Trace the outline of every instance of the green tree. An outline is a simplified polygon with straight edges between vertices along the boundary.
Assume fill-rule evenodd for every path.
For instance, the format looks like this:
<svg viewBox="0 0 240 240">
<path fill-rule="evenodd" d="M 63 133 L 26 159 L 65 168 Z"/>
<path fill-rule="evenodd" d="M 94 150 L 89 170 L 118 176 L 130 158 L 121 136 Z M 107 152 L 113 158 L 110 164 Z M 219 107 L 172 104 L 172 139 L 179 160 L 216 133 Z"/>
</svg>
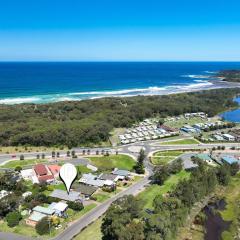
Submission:
<svg viewBox="0 0 240 240">
<path fill-rule="evenodd" d="M 22 153 L 20 156 L 20 160 L 24 160 L 24 155 Z"/>
<path fill-rule="evenodd" d="M 22 218 L 21 214 L 19 213 L 21 212 L 16 211 L 15 212 L 11 212 L 6 215 L 6 220 L 9 227 L 12 227 L 17 226 Z"/>
<path fill-rule="evenodd" d="M 140 174 L 144 174 L 145 171 L 144 166 L 144 160 L 146 156 L 145 157 L 145 153 L 143 149 L 141 149 L 139 153 L 139 154 L 136 165 L 135 164 L 134 168 L 136 172 L 136 173 Z"/>
<path fill-rule="evenodd" d="M 81 211 L 84 207 L 82 203 L 80 202 L 69 202 L 71 201 L 67 202 L 69 208 L 74 210 L 77 211 Z"/>
<path fill-rule="evenodd" d="M 15 169 L 16 172 L 20 172 L 22 169 L 22 167 L 20 166 L 16 166 Z"/>
<path fill-rule="evenodd" d="M 43 218 L 37 223 L 35 227 L 36 231 L 39 235 L 49 234 L 51 230 L 52 224 L 51 219 L 47 218 L 49 217 L 45 217 Z"/>
</svg>

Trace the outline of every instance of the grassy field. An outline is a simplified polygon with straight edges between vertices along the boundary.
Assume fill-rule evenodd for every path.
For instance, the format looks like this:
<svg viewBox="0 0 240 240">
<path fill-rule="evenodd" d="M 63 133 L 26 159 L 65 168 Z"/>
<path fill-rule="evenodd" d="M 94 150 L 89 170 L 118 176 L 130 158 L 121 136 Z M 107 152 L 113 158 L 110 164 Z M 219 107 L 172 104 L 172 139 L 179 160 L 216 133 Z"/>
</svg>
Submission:
<svg viewBox="0 0 240 240">
<path fill-rule="evenodd" d="M 182 171 L 176 174 L 169 177 L 162 186 L 156 185 L 152 185 L 148 187 L 136 197 L 143 200 L 145 202 L 144 207 L 144 209 L 149 208 L 151 209 L 153 200 L 157 195 L 161 194 L 161 195 L 165 194 L 173 189 L 179 181 L 190 177 L 190 173 L 185 171 L 186 170 L 182 170 Z"/>
<path fill-rule="evenodd" d="M 181 139 L 183 140 L 170 141 L 159 143 L 162 145 L 180 145 L 195 144 L 199 144 L 199 141 L 198 141 L 194 139 Z"/>
<path fill-rule="evenodd" d="M 42 146 L 38 147 L 32 146 L 24 147 L 26 146 L 16 146 L 18 147 L 12 146 L 4 147 L 0 146 L 0 153 L 6 153 L 6 154 L 10 153 L 33 152 L 43 152 L 50 151 L 48 152 L 54 151 L 58 151 L 63 150 L 67 151 L 69 149 L 66 147 L 59 147 L 61 148 L 53 147 L 46 147 Z"/>
<path fill-rule="evenodd" d="M 34 165 L 40 163 L 46 163 L 47 161 L 47 159 L 31 159 L 27 160 L 14 160 L 10 161 L 5 164 L 0 166 L 0 168 L 13 168 L 13 169 L 18 166 L 21 166 L 22 167 Z"/>
<path fill-rule="evenodd" d="M 175 159 L 183 153 L 183 151 L 160 151 L 155 153 L 154 153 L 151 159 L 151 162 L 156 165 L 163 165 L 167 164 L 171 161 Z"/>
<path fill-rule="evenodd" d="M 186 118 L 182 117 L 178 120 L 174 121 L 165 122 L 164 125 L 175 128 L 180 128 L 184 126 L 185 125 L 193 125 L 197 123 L 204 123 L 208 121 L 205 118 L 204 120 L 199 117 L 195 117 L 188 119 L 184 119 Z"/>
<path fill-rule="evenodd" d="M 85 229 L 77 236 L 73 239 L 76 240 L 100 240 L 102 239 L 101 226 L 102 222 L 102 218 L 100 218 L 90 225 Z"/>
<path fill-rule="evenodd" d="M 124 155 L 111 155 L 109 156 L 90 157 L 87 158 L 92 162 L 92 164 L 97 167 L 99 168 L 97 169 L 104 171 L 109 170 L 113 170 L 111 169 L 116 168 L 128 170 L 132 171 L 134 164 L 135 166 L 135 162 L 130 156 Z"/>
<path fill-rule="evenodd" d="M 234 177 L 233 176 L 229 185 L 228 185 L 222 195 L 227 203 L 226 208 L 225 210 L 221 211 L 220 211 L 222 218 L 226 221 L 231 221 L 232 223 L 230 226 L 229 231 L 225 231 L 222 235 L 223 240 L 227 240 L 234 239 L 234 237 L 238 231 L 240 227 L 240 218 L 239 220 L 240 212 L 240 174 L 239 174 Z"/>
</svg>

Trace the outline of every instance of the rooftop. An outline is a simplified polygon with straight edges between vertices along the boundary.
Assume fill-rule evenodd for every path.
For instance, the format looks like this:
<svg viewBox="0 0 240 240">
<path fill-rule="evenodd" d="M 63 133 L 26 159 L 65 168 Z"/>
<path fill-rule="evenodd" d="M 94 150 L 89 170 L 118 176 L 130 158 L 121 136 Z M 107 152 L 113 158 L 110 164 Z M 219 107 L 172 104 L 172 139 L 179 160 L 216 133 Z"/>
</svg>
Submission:
<svg viewBox="0 0 240 240">
<path fill-rule="evenodd" d="M 228 155 L 224 155 L 226 156 L 222 156 L 222 161 L 224 161 L 228 163 L 228 164 L 232 164 L 238 162 L 238 161 L 234 156 Z"/>
<path fill-rule="evenodd" d="M 116 169 L 112 172 L 112 174 L 126 177 L 127 176 L 131 173 L 130 172 L 126 170 Z"/>
<path fill-rule="evenodd" d="M 49 195 L 52 197 L 54 197 L 62 200 L 69 201 L 76 201 L 81 200 L 80 195 L 79 197 L 80 193 L 75 191 L 70 191 L 68 195 L 67 191 L 56 189 Z"/>
<path fill-rule="evenodd" d="M 47 175 L 48 173 L 48 171 L 45 165 L 43 164 L 39 164 L 35 165 L 34 169 L 37 175 L 43 176 L 41 175 Z"/>
<path fill-rule="evenodd" d="M 38 222 L 43 218 L 47 216 L 48 215 L 39 212 L 35 212 L 35 211 L 29 216 L 29 220 L 36 221 L 34 222 Z"/>
<path fill-rule="evenodd" d="M 52 209 L 40 206 L 37 206 L 33 208 L 33 211 L 41 213 L 48 215 L 50 215 L 54 214 L 54 210 Z"/>
</svg>

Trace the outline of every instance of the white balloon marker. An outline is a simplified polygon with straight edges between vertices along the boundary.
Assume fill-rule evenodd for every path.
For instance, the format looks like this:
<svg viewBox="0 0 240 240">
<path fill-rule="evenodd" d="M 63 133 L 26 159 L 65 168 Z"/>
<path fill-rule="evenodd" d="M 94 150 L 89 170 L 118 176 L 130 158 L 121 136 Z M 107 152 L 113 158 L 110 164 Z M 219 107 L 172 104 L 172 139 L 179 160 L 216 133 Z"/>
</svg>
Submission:
<svg viewBox="0 0 240 240">
<path fill-rule="evenodd" d="M 73 181 L 76 177 L 77 175 L 77 171 L 76 167 L 73 164 L 67 163 L 63 165 L 60 170 L 60 176 L 65 185 L 67 189 L 68 194 L 69 194 L 70 188 Z"/>
</svg>

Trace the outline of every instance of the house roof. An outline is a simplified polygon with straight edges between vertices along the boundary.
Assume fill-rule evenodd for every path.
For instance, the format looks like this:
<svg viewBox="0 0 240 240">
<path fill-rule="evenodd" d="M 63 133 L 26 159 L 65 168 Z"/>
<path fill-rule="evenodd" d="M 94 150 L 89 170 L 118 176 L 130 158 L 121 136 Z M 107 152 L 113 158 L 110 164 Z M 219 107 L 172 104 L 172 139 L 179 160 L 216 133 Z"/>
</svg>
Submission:
<svg viewBox="0 0 240 240">
<path fill-rule="evenodd" d="M 75 191 L 70 191 L 68 195 L 67 191 L 56 189 L 49 195 L 52 197 L 54 197 L 62 200 L 69 201 L 74 201 L 81 200 L 80 195 L 80 193 Z"/>
<path fill-rule="evenodd" d="M 195 156 L 201 159 L 201 160 L 208 161 L 212 161 L 211 157 L 207 154 L 203 153 L 202 154 L 198 154 Z"/>
<path fill-rule="evenodd" d="M 238 161 L 234 156 L 228 155 L 224 155 L 226 156 L 222 156 L 222 160 L 228 163 L 228 164 L 232 164 L 238 162 Z"/>
<path fill-rule="evenodd" d="M 108 180 L 115 181 L 117 178 L 118 177 L 114 174 L 110 174 L 112 173 L 108 174 L 110 173 L 102 173 L 99 177 L 99 179 L 104 180 Z"/>
<path fill-rule="evenodd" d="M 54 180 L 54 179 L 53 175 L 45 175 L 43 176 L 39 176 L 38 178 L 39 182 L 45 182 L 49 180 Z"/>
<path fill-rule="evenodd" d="M 62 166 L 54 165 L 48 165 L 48 167 L 52 174 L 55 175 L 59 174 L 61 167 Z"/>
<path fill-rule="evenodd" d="M 126 170 L 117 169 L 113 171 L 112 174 L 126 177 L 127 176 L 131 173 L 130 172 Z"/>
<path fill-rule="evenodd" d="M 21 170 L 21 172 L 20 172 L 23 178 L 26 177 L 32 176 L 34 174 L 33 169 L 23 169 L 25 170 Z"/>
<path fill-rule="evenodd" d="M 35 165 L 34 169 L 37 175 L 42 176 L 43 175 L 47 175 L 48 173 L 47 167 L 43 164 L 39 164 Z"/>
<path fill-rule="evenodd" d="M 29 216 L 29 220 L 36 222 L 38 222 L 43 218 L 47 216 L 48 215 L 39 212 L 35 212 L 35 211 Z"/>
<path fill-rule="evenodd" d="M 66 203 L 62 202 L 57 202 L 59 203 L 53 202 L 49 205 L 49 208 L 54 210 L 58 212 L 63 212 L 67 209 L 68 205 Z"/>
<path fill-rule="evenodd" d="M 76 184 L 73 186 L 75 190 L 80 192 L 82 194 L 91 196 L 89 195 L 92 195 L 98 188 L 96 187 L 87 185 L 79 183 L 80 184 Z"/>
<path fill-rule="evenodd" d="M 52 209 L 40 206 L 37 206 L 33 208 L 33 211 L 41 213 L 48 215 L 52 215 L 54 212 L 54 210 Z"/>
</svg>

